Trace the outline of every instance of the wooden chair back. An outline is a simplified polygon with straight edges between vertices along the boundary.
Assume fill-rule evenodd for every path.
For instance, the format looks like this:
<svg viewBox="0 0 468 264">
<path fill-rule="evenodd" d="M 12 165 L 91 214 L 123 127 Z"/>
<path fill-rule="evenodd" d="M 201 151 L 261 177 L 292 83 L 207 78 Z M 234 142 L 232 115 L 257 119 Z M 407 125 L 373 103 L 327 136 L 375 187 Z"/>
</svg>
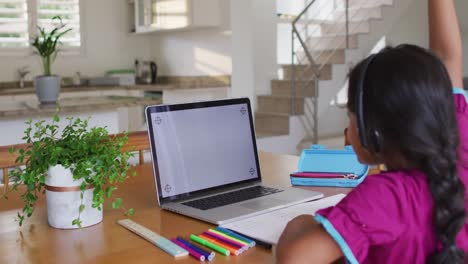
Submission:
<svg viewBox="0 0 468 264">
<path fill-rule="evenodd" d="M 9 181 L 8 172 L 9 169 L 22 165 L 24 165 L 25 161 L 22 163 L 16 162 L 19 153 L 10 154 L 8 150 L 12 147 L 19 149 L 26 149 L 28 146 L 28 144 L 14 144 L 16 145 L 0 146 L 0 168 L 3 172 L 3 183 L 6 187 Z M 137 132 L 132 132 L 128 134 L 128 143 L 121 149 L 124 151 L 138 152 L 139 156 L 139 164 L 144 164 L 144 152 L 150 149 L 150 143 L 149 145 L 148 135 L 146 131 L 139 131 Z M 122 134 L 115 135 L 110 135 L 110 137 L 118 136 L 122 136 Z"/>
</svg>

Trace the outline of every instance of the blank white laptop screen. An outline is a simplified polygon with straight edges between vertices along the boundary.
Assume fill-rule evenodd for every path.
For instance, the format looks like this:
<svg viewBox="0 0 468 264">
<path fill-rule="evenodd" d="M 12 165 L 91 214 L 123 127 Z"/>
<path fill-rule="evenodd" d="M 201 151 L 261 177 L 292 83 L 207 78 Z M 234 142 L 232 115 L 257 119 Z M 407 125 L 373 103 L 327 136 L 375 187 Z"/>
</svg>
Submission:
<svg viewBox="0 0 468 264">
<path fill-rule="evenodd" d="M 151 119 L 156 152 L 162 198 L 168 197 L 241 181 L 258 178 L 258 169 L 256 163 L 256 157 L 248 110 L 248 104 L 239 104 L 151 113 Z"/>
</svg>

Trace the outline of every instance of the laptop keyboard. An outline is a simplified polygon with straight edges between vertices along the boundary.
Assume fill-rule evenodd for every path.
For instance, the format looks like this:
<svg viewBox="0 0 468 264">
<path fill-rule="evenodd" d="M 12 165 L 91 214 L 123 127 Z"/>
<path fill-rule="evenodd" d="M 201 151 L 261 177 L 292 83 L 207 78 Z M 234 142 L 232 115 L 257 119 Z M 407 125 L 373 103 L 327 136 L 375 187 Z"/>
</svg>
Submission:
<svg viewBox="0 0 468 264">
<path fill-rule="evenodd" d="M 182 204 L 202 210 L 206 210 L 227 205 L 247 200 L 264 196 L 280 192 L 283 190 L 261 186 L 255 186 L 248 188 L 239 190 L 221 194 L 187 202 L 183 203 Z"/>
</svg>

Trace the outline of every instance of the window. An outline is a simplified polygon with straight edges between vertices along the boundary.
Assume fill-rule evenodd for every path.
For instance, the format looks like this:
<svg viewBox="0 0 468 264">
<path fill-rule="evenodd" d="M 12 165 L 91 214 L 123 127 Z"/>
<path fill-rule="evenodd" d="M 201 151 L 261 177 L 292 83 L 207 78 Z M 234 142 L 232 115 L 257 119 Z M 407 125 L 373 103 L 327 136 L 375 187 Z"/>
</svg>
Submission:
<svg viewBox="0 0 468 264">
<path fill-rule="evenodd" d="M 43 27 L 49 31 L 60 22 L 56 19 L 51 19 L 56 16 L 60 16 L 63 23 L 67 25 L 64 30 L 69 28 L 73 29 L 61 38 L 64 48 L 70 49 L 81 47 L 80 20 L 80 5 L 79 0 L 0 0 L 0 48 L 8 48 L 23 49 L 30 46 L 30 41 L 37 33 L 37 27 Z"/>
<path fill-rule="evenodd" d="M 38 20 L 37 24 L 41 27 L 45 27 L 48 31 L 49 30 L 58 23 L 59 23 L 57 19 L 53 21 L 52 18 L 56 16 L 60 16 L 62 18 L 62 22 L 67 25 L 65 29 L 71 28 L 72 30 L 65 35 L 61 38 L 61 42 L 66 46 L 79 47 L 81 42 L 80 37 L 80 23 L 79 0 L 38 0 L 37 15 Z"/>
<path fill-rule="evenodd" d="M 28 46 L 29 35 L 28 32 L 28 18 L 27 5 L 26 0 L 0 0 L 0 47 L 24 47 Z"/>
</svg>

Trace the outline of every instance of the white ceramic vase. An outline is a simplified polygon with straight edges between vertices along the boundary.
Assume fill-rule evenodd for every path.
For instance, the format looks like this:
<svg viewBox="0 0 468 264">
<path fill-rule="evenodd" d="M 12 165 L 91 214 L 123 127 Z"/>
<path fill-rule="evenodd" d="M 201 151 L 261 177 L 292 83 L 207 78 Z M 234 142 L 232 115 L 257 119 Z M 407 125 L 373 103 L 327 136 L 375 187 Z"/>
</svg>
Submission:
<svg viewBox="0 0 468 264">
<path fill-rule="evenodd" d="M 57 165 L 49 168 L 45 182 L 46 186 L 46 197 L 48 216 L 48 222 L 51 227 L 62 229 L 74 229 L 79 227 L 75 225 L 72 225 L 72 221 L 78 217 L 79 213 L 79 208 L 81 203 L 80 194 L 80 186 L 83 180 L 74 180 L 72 172 L 70 169 L 65 169 L 62 165 Z M 101 222 L 103 217 L 103 211 L 96 208 L 92 208 L 92 197 L 94 188 L 85 190 L 83 202 L 85 206 L 84 210 L 80 215 L 80 219 L 82 222 L 82 227 L 94 225 Z"/>
<path fill-rule="evenodd" d="M 43 75 L 41 76 L 36 76 L 34 79 L 34 84 L 37 96 L 40 103 L 44 105 L 49 104 L 56 104 L 59 96 L 60 90 L 60 84 L 61 80 L 60 76 L 54 75 Z"/>
</svg>

